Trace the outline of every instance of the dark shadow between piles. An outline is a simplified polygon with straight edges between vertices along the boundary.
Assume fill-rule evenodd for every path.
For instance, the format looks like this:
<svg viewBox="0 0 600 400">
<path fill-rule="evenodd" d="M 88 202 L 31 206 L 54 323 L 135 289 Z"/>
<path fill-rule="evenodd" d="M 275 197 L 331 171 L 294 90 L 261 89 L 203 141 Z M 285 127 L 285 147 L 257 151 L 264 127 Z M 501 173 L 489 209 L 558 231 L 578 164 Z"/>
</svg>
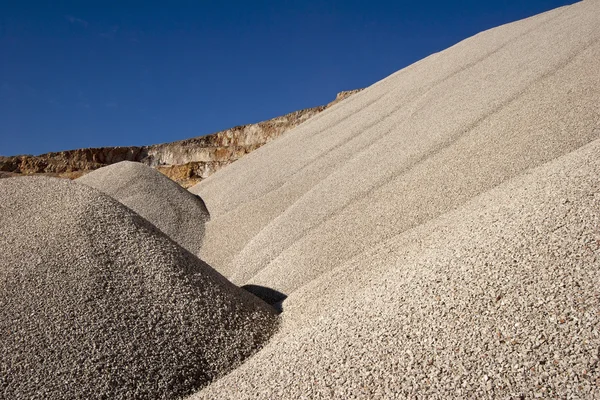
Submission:
<svg viewBox="0 0 600 400">
<path fill-rule="evenodd" d="M 268 304 L 275 308 L 278 313 L 283 313 L 283 308 L 282 303 L 288 296 L 274 289 L 258 285 L 250 284 L 241 286 L 241 288 L 261 299 Z"/>
<path fill-rule="evenodd" d="M 198 201 L 199 202 L 201 207 L 206 214 L 207 216 L 207 221 L 210 220 L 210 214 L 208 209 L 204 201 L 200 196 L 196 194 L 195 197 Z"/>
</svg>

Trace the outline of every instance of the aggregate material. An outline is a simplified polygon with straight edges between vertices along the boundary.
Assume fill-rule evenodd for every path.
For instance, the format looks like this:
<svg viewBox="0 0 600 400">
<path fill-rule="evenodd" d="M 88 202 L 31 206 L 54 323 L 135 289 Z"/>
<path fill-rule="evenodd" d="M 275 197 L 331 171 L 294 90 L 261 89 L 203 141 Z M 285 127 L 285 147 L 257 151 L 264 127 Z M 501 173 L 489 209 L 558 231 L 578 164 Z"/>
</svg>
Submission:
<svg viewBox="0 0 600 400">
<path fill-rule="evenodd" d="M 236 284 L 268 287 L 284 294 L 282 328 L 262 351 L 191 398 L 245 399 L 380 398 L 600 398 L 600 0 L 587 0 L 481 33 L 403 69 L 329 109 L 190 189 L 202 197 L 212 214 L 199 255 Z"/>
<path fill-rule="evenodd" d="M 260 347 L 277 329 L 277 313 L 264 302 L 231 284 L 221 275 L 170 239 L 150 223 L 110 197 L 87 186 L 56 178 L 23 177 L 0 179 L 0 398 L 9 400 L 28 399 L 172 399 L 189 394 L 236 366 Z"/>
<path fill-rule="evenodd" d="M 376 399 L 409 398 L 437 399 L 458 398 L 572 398 L 599 399 L 600 390 L 600 139 L 586 146 L 473 199 L 452 212 L 390 238 L 291 294 L 283 304 L 283 321 L 279 331 L 262 350 L 227 376 L 220 379 L 189 399 L 278 399 L 353 398 Z"/>
<path fill-rule="evenodd" d="M 1 179 L 0 190 L 0 392 L 6 398 L 141 398 L 234 399 L 385 399 L 398 398 L 599 399 L 600 387 L 600 0 L 587 0 L 479 34 L 420 61 L 333 106 L 189 189 L 206 201 L 206 207 L 192 208 L 192 198 L 141 166 L 119 163 L 73 182 L 43 178 Z M 232 284 L 262 295 L 283 311 L 279 319 L 272 307 Z M 91 183 L 129 207 L 85 185 Z"/>
<path fill-rule="evenodd" d="M 209 213 L 202 199 L 192 194 L 153 168 L 137 162 L 123 161 L 91 172 L 77 179 L 78 182 L 95 188 L 107 194 L 127 206 L 153 224 L 186 249 L 195 254 L 199 251 L 204 233 L 204 223 L 209 220 Z"/>
</svg>

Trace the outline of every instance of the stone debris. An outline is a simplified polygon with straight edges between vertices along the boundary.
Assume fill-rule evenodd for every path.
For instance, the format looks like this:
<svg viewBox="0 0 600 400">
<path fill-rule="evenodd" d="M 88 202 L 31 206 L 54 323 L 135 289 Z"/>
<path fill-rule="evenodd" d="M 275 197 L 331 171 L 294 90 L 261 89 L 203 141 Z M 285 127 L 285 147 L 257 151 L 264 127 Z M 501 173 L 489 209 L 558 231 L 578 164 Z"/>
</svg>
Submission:
<svg viewBox="0 0 600 400">
<path fill-rule="evenodd" d="M 266 287 L 289 296 L 282 302 L 283 320 L 280 330 L 264 349 L 240 367 L 192 397 L 230 399 L 263 398 L 294 399 L 337 398 L 504 398 L 600 398 L 600 369 L 597 362 L 600 346 L 600 252 L 596 243 L 600 234 L 600 1 L 584 1 L 479 34 L 405 68 L 326 111 L 189 189 L 203 198 L 211 212 L 200 256 L 236 284 Z"/>
<path fill-rule="evenodd" d="M 0 179 L 0 350 L 0 399 L 173 399 L 189 394 L 238 365 L 242 360 L 255 352 L 276 331 L 277 315 L 273 308 L 247 292 L 238 288 L 131 210 L 95 189 L 66 180 L 42 177 Z"/>
<path fill-rule="evenodd" d="M 186 190 L 154 169 L 140 163 L 124 161 L 94 171 L 77 179 L 78 182 L 100 190 L 122 203 L 153 224 L 182 246 L 194 254 L 199 251 L 204 233 L 204 225 L 209 219 L 209 213 L 202 199 Z"/>
</svg>

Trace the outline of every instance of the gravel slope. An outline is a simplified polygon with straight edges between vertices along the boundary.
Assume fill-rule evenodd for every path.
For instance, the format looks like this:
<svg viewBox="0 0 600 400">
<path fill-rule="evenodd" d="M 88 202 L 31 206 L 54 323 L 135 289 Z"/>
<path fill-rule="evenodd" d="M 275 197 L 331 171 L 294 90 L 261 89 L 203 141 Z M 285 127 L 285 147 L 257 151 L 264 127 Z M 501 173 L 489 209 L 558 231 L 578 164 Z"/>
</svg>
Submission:
<svg viewBox="0 0 600 400">
<path fill-rule="evenodd" d="M 173 398 L 190 394 L 189 399 L 445 398 L 600 398 L 600 28 L 600 0 L 587 0 L 477 35 L 398 72 L 333 107 L 205 180 L 190 191 L 201 195 L 212 213 L 209 223 L 204 205 L 158 173 L 138 164 L 114 164 L 74 182 L 44 178 L 0 179 L 0 398 Z M 281 324 L 271 307 L 235 286 L 176 242 L 195 252 L 235 283 L 274 289 L 285 294 Z M 97 186 L 130 208 L 81 183 Z"/>
<path fill-rule="evenodd" d="M 77 179 L 78 182 L 96 188 L 112 197 L 127 206 L 153 224 L 190 252 L 197 254 L 200 248 L 204 234 L 204 223 L 209 220 L 209 214 L 203 201 L 180 186 L 156 170 L 140 163 L 125 161 L 95 170 Z"/>
<path fill-rule="evenodd" d="M 324 112 L 191 189 L 202 197 L 211 211 L 212 221 L 208 225 L 200 257 L 238 284 L 253 283 L 269 286 L 288 294 L 313 279 L 377 244 L 384 238 L 419 225 L 459 206 L 466 201 L 527 170 L 573 150 L 599 137 L 600 113 L 600 1 L 586 1 L 482 33 L 404 69 Z"/>
<path fill-rule="evenodd" d="M 284 303 L 284 320 L 278 334 L 270 340 L 266 347 L 237 369 L 189 399 L 211 399 L 420 398 L 435 399 L 458 398 L 575 398 L 600 399 L 600 139 L 581 149 L 508 182 L 427 223 L 394 236 L 291 294 Z"/>
<path fill-rule="evenodd" d="M 204 198 L 211 213 L 200 256 L 238 285 L 253 284 L 272 288 L 290 296 L 283 302 L 284 325 L 265 349 L 227 376 L 191 398 L 536 398 L 600 398 L 600 296 L 599 287 L 600 191 L 600 1 L 588 0 L 482 33 L 400 71 L 326 111 L 190 189 Z"/>
<path fill-rule="evenodd" d="M 277 322 L 275 311 L 260 300 L 233 285 L 211 268 L 167 237 L 151 224 L 121 204 L 92 188 L 62 179 L 22 177 L 0 180 L 0 345 L 0 399 L 101 399 L 173 398 L 190 393 L 235 366 L 259 347 L 274 332 Z"/>
</svg>

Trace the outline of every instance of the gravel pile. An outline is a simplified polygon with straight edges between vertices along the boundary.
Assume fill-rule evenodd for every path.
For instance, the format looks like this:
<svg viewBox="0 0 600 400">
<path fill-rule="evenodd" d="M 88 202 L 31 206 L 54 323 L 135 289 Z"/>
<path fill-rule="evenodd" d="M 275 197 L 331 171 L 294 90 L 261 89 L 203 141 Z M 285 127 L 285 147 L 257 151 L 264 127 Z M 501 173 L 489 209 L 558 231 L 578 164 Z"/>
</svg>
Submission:
<svg viewBox="0 0 600 400">
<path fill-rule="evenodd" d="M 277 313 L 264 302 L 233 285 L 206 264 L 168 238 L 153 225 L 113 199 L 94 189 L 74 182 L 51 178 L 25 177 L 0 180 L 0 347 L 0 399 L 79 399 L 114 398 L 122 399 L 159 398 L 171 399 L 188 394 L 236 366 L 260 347 L 276 331 Z"/>
<path fill-rule="evenodd" d="M 479 34 L 402 70 L 329 109 L 190 189 L 202 197 L 211 211 L 200 256 L 236 284 L 269 288 L 288 296 L 283 303 L 283 326 L 266 348 L 235 371 L 197 394 L 194 398 L 493 398 L 599 398 L 600 244 L 600 144 L 600 1 L 585 1 Z"/>
<path fill-rule="evenodd" d="M 209 218 L 209 214 L 204 203 L 201 198 L 192 194 L 156 170 L 140 163 L 125 161 L 101 168 L 81 177 L 76 181 L 100 190 L 122 203 L 146 219 L 192 253 L 197 254 L 201 246 L 204 233 L 204 224 Z"/>
<path fill-rule="evenodd" d="M 386 237 L 419 225 L 459 206 L 470 199 L 525 171 L 569 152 L 599 137 L 600 73 L 600 2 L 586 1 L 482 33 L 400 71 L 331 108 L 191 189 L 205 200 L 214 221 L 207 225 L 201 258 L 238 284 L 255 283 L 288 293 L 356 255 L 368 250 Z"/>
<path fill-rule="evenodd" d="M 394 236 L 291 294 L 284 303 L 282 328 L 261 351 L 237 369 L 189 399 L 233 399 L 422 398 L 426 399 L 471 398 L 529 399 L 536 398 L 600 398 L 600 139 L 582 148 L 468 201 L 464 206 L 420 226 Z"/>
<path fill-rule="evenodd" d="M 73 182 L 44 178 L 0 179 L 0 398 L 173 398 L 190 394 L 189 399 L 445 398 L 600 398 L 600 28 L 600 1 L 588 0 L 482 33 L 408 67 L 336 105 L 208 178 L 190 191 L 203 197 L 211 212 L 211 221 L 202 203 L 153 170 L 139 164 L 123 163 L 105 168 L 78 180 L 111 195 L 129 208 L 93 188 Z M 224 276 L 284 310 L 279 323 L 274 308 L 227 281 Z M 221 275 L 176 242 L 214 266 Z"/>
</svg>

